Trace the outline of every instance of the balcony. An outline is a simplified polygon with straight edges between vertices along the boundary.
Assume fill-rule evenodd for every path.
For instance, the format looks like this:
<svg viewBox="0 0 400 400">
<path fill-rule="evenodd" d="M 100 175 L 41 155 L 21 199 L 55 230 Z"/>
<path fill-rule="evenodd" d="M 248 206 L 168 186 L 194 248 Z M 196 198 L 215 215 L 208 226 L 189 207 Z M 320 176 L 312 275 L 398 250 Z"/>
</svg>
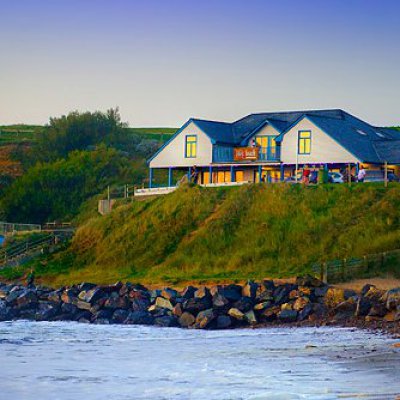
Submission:
<svg viewBox="0 0 400 400">
<path fill-rule="evenodd" d="M 213 147 L 213 163 L 237 163 L 262 162 L 280 162 L 280 146 L 268 147 L 235 147 L 215 145 Z"/>
</svg>

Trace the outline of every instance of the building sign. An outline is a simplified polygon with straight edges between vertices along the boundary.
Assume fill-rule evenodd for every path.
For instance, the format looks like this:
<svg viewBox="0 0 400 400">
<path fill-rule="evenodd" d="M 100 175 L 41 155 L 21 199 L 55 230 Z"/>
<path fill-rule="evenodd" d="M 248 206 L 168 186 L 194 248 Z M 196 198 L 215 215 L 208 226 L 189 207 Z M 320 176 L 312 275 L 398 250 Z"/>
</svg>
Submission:
<svg viewBox="0 0 400 400">
<path fill-rule="evenodd" d="M 257 147 L 237 147 L 235 148 L 234 149 L 234 160 L 237 161 L 254 160 L 258 160 L 259 152 L 259 148 Z"/>
</svg>

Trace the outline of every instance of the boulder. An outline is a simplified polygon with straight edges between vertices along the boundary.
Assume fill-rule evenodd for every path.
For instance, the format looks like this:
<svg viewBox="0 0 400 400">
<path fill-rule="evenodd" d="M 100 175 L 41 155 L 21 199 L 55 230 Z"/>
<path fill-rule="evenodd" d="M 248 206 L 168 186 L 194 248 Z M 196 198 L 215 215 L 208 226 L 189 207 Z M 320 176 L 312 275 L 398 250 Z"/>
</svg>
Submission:
<svg viewBox="0 0 400 400">
<path fill-rule="evenodd" d="M 273 280 L 263 280 L 262 285 L 263 286 L 265 290 L 270 291 L 272 291 L 273 292 L 275 288 L 275 285 Z"/>
<path fill-rule="evenodd" d="M 389 310 L 393 310 L 400 306 L 400 288 L 396 288 L 388 291 L 384 294 L 382 299 L 386 304 L 387 309 Z"/>
<path fill-rule="evenodd" d="M 259 285 L 253 281 L 250 280 L 243 286 L 242 291 L 242 295 L 243 297 L 247 297 L 253 299 L 255 299 Z"/>
<path fill-rule="evenodd" d="M 250 325 L 254 325 L 257 324 L 257 319 L 255 314 L 253 310 L 251 310 L 245 313 L 245 319 Z"/>
<path fill-rule="evenodd" d="M 194 294 L 194 298 L 199 299 L 203 299 L 208 298 L 206 299 L 211 299 L 211 295 L 209 290 L 207 287 L 203 286 L 202 285 Z"/>
<path fill-rule="evenodd" d="M 310 275 L 304 275 L 306 276 L 297 277 L 296 280 L 296 285 L 300 286 L 313 287 L 320 287 L 325 286 L 325 283 L 318 279 Z"/>
<path fill-rule="evenodd" d="M 281 310 L 293 310 L 293 304 L 291 303 L 285 303 L 281 305 Z"/>
<path fill-rule="evenodd" d="M 92 289 L 89 289 L 91 290 L 85 292 L 83 298 L 80 297 L 81 299 L 82 300 L 93 305 L 95 303 L 99 300 L 103 298 L 107 295 L 104 289 L 100 287 L 96 287 Z"/>
<path fill-rule="evenodd" d="M 322 287 L 318 287 L 314 288 L 314 296 L 318 298 L 324 298 L 329 288 L 329 286 L 320 286 Z"/>
<path fill-rule="evenodd" d="M 261 312 L 273 306 L 273 303 L 270 301 L 266 301 L 259 303 L 254 306 L 253 309 L 253 310 L 257 312 Z"/>
<path fill-rule="evenodd" d="M 62 303 L 61 306 L 61 311 L 63 314 L 67 314 L 72 316 L 77 314 L 79 311 L 75 304 L 67 303 Z"/>
<path fill-rule="evenodd" d="M 213 309 L 208 309 L 198 313 L 195 324 L 198 328 L 202 329 L 209 328 L 211 324 L 215 319 L 216 315 Z"/>
<path fill-rule="evenodd" d="M 128 310 L 120 309 L 116 309 L 112 315 L 112 321 L 115 323 L 122 324 L 127 318 L 129 314 L 129 312 Z"/>
<path fill-rule="evenodd" d="M 234 284 L 230 284 L 223 287 L 223 296 L 230 302 L 235 302 L 239 300 L 242 296 L 242 287 L 239 285 Z"/>
<path fill-rule="evenodd" d="M 351 298 L 347 300 L 342 302 L 335 306 L 334 310 L 334 320 L 339 321 L 345 320 L 349 319 L 355 315 L 357 304 L 354 299 Z"/>
<path fill-rule="evenodd" d="M 184 312 L 179 318 L 179 324 L 183 327 L 187 328 L 193 325 L 194 325 L 196 319 L 195 318 L 192 314 L 188 312 Z"/>
<path fill-rule="evenodd" d="M 62 302 L 72 304 L 76 302 L 79 292 L 80 291 L 75 288 L 71 288 L 64 290 L 61 295 L 61 298 Z"/>
<path fill-rule="evenodd" d="M 17 307 L 21 309 L 22 308 L 27 308 L 36 307 L 38 300 L 37 296 L 34 290 L 28 289 L 21 294 L 20 294 L 16 300 Z"/>
<path fill-rule="evenodd" d="M 154 322 L 154 318 L 149 312 L 145 311 L 131 311 L 128 315 L 128 316 L 124 322 L 124 324 L 133 324 L 148 325 L 152 325 Z"/>
<path fill-rule="evenodd" d="M 231 308 L 230 310 L 229 308 L 228 315 L 231 317 L 237 320 L 242 321 L 245 319 L 245 314 L 243 312 L 236 308 Z"/>
<path fill-rule="evenodd" d="M 86 292 L 97 287 L 97 285 L 92 283 L 86 282 L 82 282 L 78 287 L 79 291 L 84 291 Z"/>
<path fill-rule="evenodd" d="M 50 321 L 59 314 L 59 313 L 61 309 L 60 305 L 53 302 L 45 302 L 41 301 L 38 305 L 36 312 L 36 320 L 41 321 Z"/>
<path fill-rule="evenodd" d="M 273 306 L 264 310 L 260 313 L 259 314 L 259 318 L 267 322 L 271 322 L 275 320 L 276 320 L 278 313 L 281 311 L 280 306 Z"/>
<path fill-rule="evenodd" d="M 313 312 L 313 305 L 310 303 L 309 303 L 305 305 L 304 308 L 299 311 L 298 316 L 298 320 L 301 321 L 308 319 Z"/>
<path fill-rule="evenodd" d="M 105 308 L 114 309 L 112 310 L 119 309 L 128 309 L 130 304 L 127 298 L 128 297 L 119 297 L 117 293 L 113 293 L 110 297 L 105 300 L 104 305 Z"/>
<path fill-rule="evenodd" d="M 183 308 L 181 303 L 179 303 L 175 305 L 172 311 L 172 314 L 176 316 L 176 317 L 180 317 L 183 313 Z"/>
<path fill-rule="evenodd" d="M 368 314 L 368 317 L 374 317 L 383 318 L 387 313 L 387 309 L 384 303 L 377 303 L 373 305 L 372 306 Z"/>
<path fill-rule="evenodd" d="M 273 294 L 273 290 L 265 290 L 257 293 L 256 301 L 257 303 L 268 302 L 273 302 L 274 300 Z"/>
<path fill-rule="evenodd" d="M 133 298 L 135 299 L 131 299 L 131 309 L 134 311 L 146 311 L 150 305 L 150 300 L 146 298 Z"/>
<path fill-rule="evenodd" d="M 61 302 L 61 295 L 63 293 L 57 290 L 58 291 L 53 291 L 49 293 L 48 292 L 47 299 L 49 301 L 53 301 L 51 302 L 57 303 Z"/>
<path fill-rule="evenodd" d="M 0 300 L 0 321 L 6 321 L 11 320 L 13 316 L 11 308 L 7 306 L 7 304 L 4 300 Z"/>
<path fill-rule="evenodd" d="M 289 297 L 290 292 L 294 289 L 293 285 L 289 284 L 282 284 L 284 285 L 277 286 L 273 294 L 275 304 L 280 305 L 284 303 L 286 303 L 290 300 Z"/>
<path fill-rule="evenodd" d="M 15 291 L 10 291 L 6 298 L 5 299 L 8 304 L 12 304 L 16 302 L 17 298 L 25 291 L 22 290 L 13 290 Z"/>
<path fill-rule="evenodd" d="M 226 315 L 221 315 L 217 317 L 217 321 L 216 324 L 217 329 L 226 329 L 232 326 L 232 321 L 230 317 Z"/>
<path fill-rule="evenodd" d="M 96 311 L 93 315 L 92 319 L 93 321 L 98 320 L 106 320 L 104 319 L 110 320 L 113 316 L 114 311 L 110 309 L 101 309 L 103 310 Z"/>
<path fill-rule="evenodd" d="M 324 301 L 325 305 L 329 308 L 334 308 L 338 305 L 346 301 L 345 295 L 345 291 L 342 289 L 330 287 L 327 291 L 324 297 Z"/>
<path fill-rule="evenodd" d="M 233 308 L 235 308 L 239 310 L 243 313 L 244 313 L 253 309 L 254 303 L 254 302 L 251 298 L 247 297 L 243 297 L 241 298 L 233 304 Z"/>
<path fill-rule="evenodd" d="M 220 309 L 227 308 L 225 307 L 229 305 L 229 301 L 223 294 L 217 293 L 213 296 L 212 300 L 213 308 Z"/>
<path fill-rule="evenodd" d="M 161 297 L 162 297 L 168 300 L 172 303 L 173 303 L 176 298 L 177 296 L 178 298 L 178 293 L 176 290 L 169 288 L 164 288 L 161 293 Z"/>
<path fill-rule="evenodd" d="M 303 310 L 305 306 L 310 303 L 310 302 L 309 298 L 305 297 L 300 297 L 296 299 L 293 305 L 293 309 L 297 311 Z"/>
<path fill-rule="evenodd" d="M 180 293 L 181 297 L 183 297 L 185 299 L 193 298 L 194 296 L 194 294 L 197 290 L 198 289 L 192 286 L 188 286 Z"/>
<path fill-rule="evenodd" d="M 183 310 L 195 315 L 201 311 L 203 311 L 212 307 L 212 303 L 210 299 L 206 297 L 204 298 L 190 298 L 188 299 L 182 304 Z"/>
<path fill-rule="evenodd" d="M 378 288 L 374 285 L 370 284 L 366 284 L 366 286 L 365 284 L 361 290 L 361 295 L 362 297 L 366 296 L 366 295 L 370 290 L 370 289 L 374 290 Z"/>
<path fill-rule="evenodd" d="M 155 318 L 154 323 L 156 325 L 162 327 L 175 327 L 179 326 L 179 325 L 177 317 L 173 316 L 161 316 L 163 317 L 159 317 Z"/>
<path fill-rule="evenodd" d="M 163 297 L 157 297 L 155 301 L 155 305 L 160 308 L 164 308 L 172 311 L 174 307 L 170 301 Z"/>
<path fill-rule="evenodd" d="M 285 323 L 295 322 L 296 321 L 298 316 L 298 312 L 294 310 L 283 310 L 278 313 L 278 320 Z"/>
<path fill-rule="evenodd" d="M 356 310 L 355 312 L 355 316 L 359 317 L 360 316 L 364 316 L 368 315 L 372 306 L 372 303 L 370 299 L 366 297 L 360 297 L 357 302 Z"/>
</svg>

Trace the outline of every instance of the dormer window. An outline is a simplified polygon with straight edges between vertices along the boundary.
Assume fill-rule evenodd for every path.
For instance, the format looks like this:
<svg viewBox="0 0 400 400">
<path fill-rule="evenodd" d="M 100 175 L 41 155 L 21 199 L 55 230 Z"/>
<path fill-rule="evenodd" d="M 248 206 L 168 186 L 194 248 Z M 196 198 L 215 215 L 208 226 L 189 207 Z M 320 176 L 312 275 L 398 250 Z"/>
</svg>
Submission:
<svg viewBox="0 0 400 400">
<path fill-rule="evenodd" d="M 378 137 L 382 138 L 386 138 L 386 136 L 382 133 L 377 131 L 375 132 Z"/>
<path fill-rule="evenodd" d="M 299 131 L 298 134 L 298 154 L 301 155 L 309 155 L 311 152 L 311 131 Z"/>
<path fill-rule="evenodd" d="M 367 135 L 368 134 L 363 131 L 359 129 L 357 129 L 357 131 L 360 135 L 367 136 Z"/>
<path fill-rule="evenodd" d="M 185 138 L 185 158 L 196 158 L 197 156 L 197 135 L 187 135 Z"/>
</svg>

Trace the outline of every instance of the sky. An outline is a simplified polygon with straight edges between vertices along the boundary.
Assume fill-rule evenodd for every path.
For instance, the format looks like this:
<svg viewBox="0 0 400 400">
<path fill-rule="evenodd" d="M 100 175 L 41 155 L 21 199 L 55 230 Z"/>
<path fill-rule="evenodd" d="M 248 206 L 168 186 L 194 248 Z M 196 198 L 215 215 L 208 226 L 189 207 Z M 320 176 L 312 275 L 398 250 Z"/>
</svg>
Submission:
<svg viewBox="0 0 400 400">
<path fill-rule="evenodd" d="M 0 0 L 0 124 L 22 123 L 45 124 L 51 117 L 60 116 L 74 110 L 83 111 L 105 110 L 118 106 L 123 120 L 136 127 L 179 127 L 191 117 L 228 121 L 233 121 L 251 113 L 272 111 L 341 108 L 377 126 L 400 125 L 400 0 L 171 0 Z"/>
</svg>

